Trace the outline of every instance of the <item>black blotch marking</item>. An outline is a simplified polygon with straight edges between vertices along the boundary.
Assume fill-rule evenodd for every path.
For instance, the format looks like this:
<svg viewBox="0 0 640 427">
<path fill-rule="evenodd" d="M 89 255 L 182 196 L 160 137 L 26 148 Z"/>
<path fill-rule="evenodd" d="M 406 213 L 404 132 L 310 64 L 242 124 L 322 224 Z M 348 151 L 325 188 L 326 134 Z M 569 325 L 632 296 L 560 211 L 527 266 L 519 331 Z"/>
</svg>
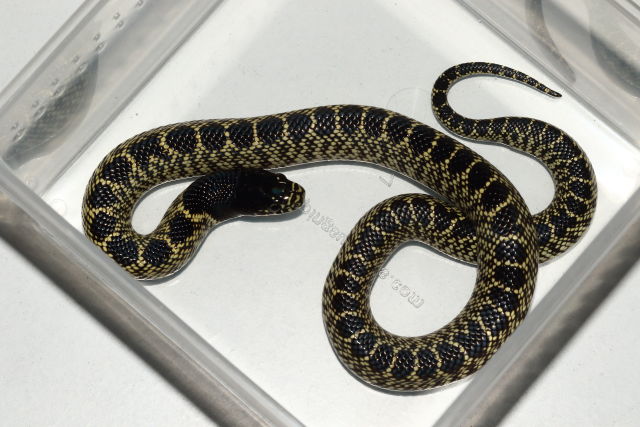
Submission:
<svg viewBox="0 0 640 427">
<path fill-rule="evenodd" d="M 489 128 L 494 135 L 499 135 L 503 134 L 503 128 L 507 120 L 504 118 L 495 118 L 497 119 L 492 119 L 489 124 Z"/>
<path fill-rule="evenodd" d="M 463 117 L 464 116 L 459 116 L 461 120 L 460 126 L 460 130 L 462 134 L 467 136 L 471 135 L 474 129 L 475 125 L 475 120 L 471 120 Z"/>
<path fill-rule="evenodd" d="M 468 329 L 468 333 L 458 333 L 455 338 L 455 341 L 459 343 L 470 357 L 479 357 L 484 355 L 489 344 L 489 339 L 478 323 L 473 321 L 468 323 L 467 327 Z"/>
<path fill-rule="evenodd" d="M 348 338 L 360 330 L 364 327 L 364 320 L 360 317 L 349 314 L 347 314 L 337 322 L 336 327 L 339 334 L 344 338 Z"/>
<path fill-rule="evenodd" d="M 438 361 L 436 357 L 433 352 L 428 349 L 422 349 L 417 352 L 418 366 L 417 375 L 423 379 L 427 379 L 433 376 L 437 372 L 438 368 Z"/>
<path fill-rule="evenodd" d="M 431 147 L 434 140 L 436 134 L 434 129 L 428 126 L 424 125 L 419 125 L 414 128 L 412 133 L 409 139 L 409 144 L 414 151 L 419 155 L 424 153 L 428 151 Z"/>
<path fill-rule="evenodd" d="M 362 117 L 363 109 L 358 106 L 345 106 L 340 109 L 338 114 L 340 119 L 339 122 L 341 127 L 345 133 L 349 134 L 353 133 L 359 129 L 360 123 Z"/>
<path fill-rule="evenodd" d="M 367 261 L 371 261 L 375 258 L 376 254 L 375 248 L 366 241 L 361 240 L 354 245 L 353 252 L 360 255 Z"/>
<path fill-rule="evenodd" d="M 517 131 L 513 131 L 515 132 L 510 133 L 508 137 L 508 142 L 509 140 L 512 144 L 516 144 L 519 143 L 520 135 Z"/>
<path fill-rule="evenodd" d="M 256 126 L 258 138 L 264 143 L 269 145 L 278 142 L 281 138 L 283 133 L 284 127 L 284 123 L 280 118 L 276 117 L 267 117 L 258 122 Z"/>
<path fill-rule="evenodd" d="M 392 142 L 396 143 L 402 141 L 407 135 L 408 131 L 411 126 L 411 122 L 408 118 L 401 116 L 393 116 L 387 123 L 387 131 L 388 135 Z"/>
<path fill-rule="evenodd" d="M 357 258 L 351 258 L 344 261 L 341 266 L 342 269 L 349 272 L 354 275 L 360 277 L 364 276 L 366 274 L 367 270 L 365 263 L 361 259 Z"/>
<path fill-rule="evenodd" d="M 551 229 L 547 224 L 543 223 L 536 223 L 535 225 L 536 233 L 537 231 L 539 245 L 542 246 L 546 245 L 550 241 L 552 233 L 551 234 Z"/>
<path fill-rule="evenodd" d="M 341 293 L 337 293 L 339 294 L 335 294 L 332 300 L 332 305 L 336 312 L 341 313 L 347 311 L 357 311 L 360 305 L 357 300 L 348 295 Z"/>
<path fill-rule="evenodd" d="M 243 120 L 233 124 L 228 127 L 229 137 L 233 144 L 238 147 L 247 148 L 252 145 L 253 139 L 253 129 L 251 123 L 247 121 Z"/>
<path fill-rule="evenodd" d="M 439 108 L 447 103 L 447 96 L 446 92 L 442 91 L 437 91 L 439 92 L 432 93 L 432 104 L 435 108 Z M 434 88 L 437 84 L 437 81 L 435 86 L 434 84 Z"/>
<path fill-rule="evenodd" d="M 209 150 L 213 151 L 217 151 L 223 148 L 226 142 L 225 128 L 221 124 L 215 123 L 211 123 L 200 127 L 199 131 L 201 138 L 201 144 Z"/>
<path fill-rule="evenodd" d="M 168 237 L 175 243 L 184 243 L 189 237 L 193 236 L 196 227 L 192 222 L 181 213 L 180 213 L 170 220 L 169 225 Z"/>
<path fill-rule="evenodd" d="M 508 197 L 509 191 L 505 185 L 499 182 L 494 181 L 489 185 L 483 193 L 481 199 L 481 203 L 487 210 L 495 208 L 506 201 Z"/>
<path fill-rule="evenodd" d="M 469 219 L 465 218 L 457 221 L 453 229 L 452 230 L 452 234 L 454 238 L 458 239 L 469 238 L 475 234 L 475 230 L 474 223 Z"/>
<path fill-rule="evenodd" d="M 222 172 L 214 175 L 206 175 L 199 178 L 195 181 L 183 192 L 182 199 L 184 207 L 192 214 L 196 215 L 206 213 L 221 220 L 228 217 L 230 213 L 230 202 L 233 198 L 235 185 L 232 180 L 237 179 L 237 174 L 233 172 L 224 173 Z"/>
<path fill-rule="evenodd" d="M 151 239 L 143 252 L 142 256 L 145 261 L 150 264 L 154 266 L 159 267 L 163 265 L 171 255 L 172 250 L 168 243 L 163 240 L 157 239 Z"/>
<path fill-rule="evenodd" d="M 157 135 L 152 135 L 135 142 L 128 148 L 128 153 L 133 156 L 138 166 L 144 169 L 147 167 L 153 157 L 164 160 L 168 160 L 169 156 L 167 154 L 159 143 L 159 139 Z"/>
<path fill-rule="evenodd" d="M 442 362 L 441 370 L 447 373 L 455 373 L 463 366 L 464 362 L 464 354 L 462 350 L 450 344 L 446 343 L 439 343 L 436 348 L 438 352 L 440 358 Z"/>
<path fill-rule="evenodd" d="M 532 136 L 529 137 L 535 138 L 535 142 L 544 141 L 551 141 L 555 139 L 553 138 L 547 139 L 550 137 L 546 133 L 545 129 L 546 123 L 539 121 L 540 120 L 531 119 L 529 121 L 526 133 Z"/>
<path fill-rule="evenodd" d="M 551 143 L 559 139 L 561 135 L 561 130 L 557 128 L 554 126 L 549 125 L 543 133 L 542 136 L 543 137 L 545 142 L 550 143 Z M 541 125 L 544 125 L 544 122 L 540 122 Z"/>
<path fill-rule="evenodd" d="M 114 205 L 118 200 L 114 194 L 109 186 L 99 183 L 94 186 L 90 195 L 88 196 L 87 201 L 90 207 L 95 208 L 106 207 Z"/>
<path fill-rule="evenodd" d="M 564 237 L 568 228 L 574 227 L 576 222 L 575 218 L 571 217 L 565 212 L 560 212 L 556 215 L 552 215 L 550 218 L 550 222 L 554 227 L 554 234 L 558 237 Z"/>
<path fill-rule="evenodd" d="M 354 338 L 351 343 L 351 352 L 354 357 L 362 358 L 368 356 L 371 351 L 375 345 L 377 339 L 375 335 L 369 332 L 365 332 L 360 334 Z"/>
<path fill-rule="evenodd" d="M 500 241 L 496 248 L 496 258 L 500 261 L 506 261 L 520 263 L 524 261 L 526 257 L 526 253 L 522 245 L 518 241 L 514 240 Z"/>
<path fill-rule="evenodd" d="M 468 169 L 474 159 L 473 155 L 470 151 L 465 149 L 460 149 L 456 153 L 450 161 L 448 167 L 450 172 L 454 174 L 458 174 Z"/>
<path fill-rule="evenodd" d="M 439 231 L 442 231 L 448 228 L 451 224 L 453 217 L 448 209 L 437 203 L 434 207 L 434 228 Z"/>
<path fill-rule="evenodd" d="M 294 141 L 298 141 L 304 137 L 307 133 L 311 127 L 312 123 L 312 119 L 308 115 L 300 113 L 295 113 L 290 115 L 287 119 L 288 128 L 288 132 L 291 137 Z"/>
<path fill-rule="evenodd" d="M 103 166 L 101 174 L 103 178 L 111 182 L 120 184 L 129 183 L 129 178 L 132 173 L 132 166 L 130 162 L 126 158 L 120 157 L 116 157 L 108 163 Z"/>
<path fill-rule="evenodd" d="M 481 162 L 474 165 L 469 172 L 469 188 L 474 191 L 484 187 L 490 179 L 492 175 L 491 168 L 485 163 Z"/>
<path fill-rule="evenodd" d="M 517 232 L 519 228 L 517 223 L 519 219 L 519 214 L 515 206 L 511 204 L 508 204 L 500 209 L 496 214 L 492 220 L 491 223 L 492 230 L 496 233 L 502 235 L 508 235 Z"/>
<path fill-rule="evenodd" d="M 184 208 L 194 215 L 204 214 L 202 213 L 209 212 L 210 208 L 207 200 L 200 196 L 207 193 L 202 191 L 198 187 L 194 186 L 195 182 L 187 188 L 183 194 L 183 202 Z"/>
<path fill-rule="evenodd" d="M 497 266 L 494 272 L 494 278 L 504 286 L 509 288 L 518 290 L 522 288 L 526 282 L 526 275 L 522 269 L 514 266 L 502 265 Z"/>
<path fill-rule="evenodd" d="M 452 129 L 456 130 L 456 132 L 464 133 L 462 129 L 465 123 L 466 119 L 462 116 L 452 111 L 449 115 L 448 117 L 447 124 L 450 129 Z M 446 106 L 441 108 L 443 109 L 443 110 L 447 108 Z"/>
<path fill-rule="evenodd" d="M 435 110 L 436 115 L 440 120 L 446 124 L 450 121 L 451 117 L 455 115 L 456 114 L 450 106 L 451 105 L 445 104 L 447 105 L 443 105 Z"/>
<path fill-rule="evenodd" d="M 578 158 L 570 163 L 567 167 L 568 175 L 588 180 L 592 178 L 591 174 L 586 162 L 583 158 Z"/>
<path fill-rule="evenodd" d="M 94 239 L 100 240 L 104 240 L 108 236 L 114 232 L 116 224 L 116 218 L 104 212 L 98 212 L 94 218 L 90 220 L 89 229 Z"/>
<path fill-rule="evenodd" d="M 499 310 L 488 304 L 481 306 L 480 316 L 485 327 L 491 330 L 494 334 L 501 331 L 506 329 L 508 325 L 508 320 L 505 314 L 499 311 Z"/>
<path fill-rule="evenodd" d="M 487 120 L 477 120 L 475 124 L 475 128 L 476 134 L 478 137 L 482 137 L 486 136 L 489 131 L 489 121 Z"/>
<path fill-rule="evenodd" d="M 455 67 L 452 67 L 447 70 L 443 73 L 441 74 L 440 78 L 444 79 L 451 84 L 455 82 L 458 78 L 457 71 Z M 463 73 L 464 75 L 464 70 Z"/>
<path fill-rule="evenodd" d="M 396 216 L 398 221 L 402 224 L 405 225 L 409 224 L 413 218 L 410 205 L 403 200 L 397 200 L 391 203 L 391 209 Z"/>
<path fill-rule="evenodd" d="M 120 236 L 114 236 L 107 244 L 107 249 L 109 253 L 116 262 L 122 266 L 126 267 L 136 262 L 138 254 L 136 243 L 131 239 L 125 239 Z"/>
<path fill-rule="evenodd" d="M 510 141 L 515 143 L 519 140 L 521 135 L 525 132 L 527 122 L 522 120 L 518 118 L 511 118 L 505 122 L 505 127 L 504 125 L 503 133 L 508 139 Z"/>
<path fill-rule="evenodd" d="M 369 365 L 373 371 L 380 372 L 386 370 L 390 365 L 392 361 L 393 356 L 393 352 L 392 348 L 388 345 L 384 344 L 375 349 L 369 360 Z"/>
<path fill-rule="evenodd" d="M 591 186 L 584 182 L 578 181 L 574 181 L 569 184 L 569 188 L 572 193 L 577 196 L 583 199 L 590 200 L 592 197 L 592 193 Z"/>
<path fill-rule="evenodd" d="M 398 379 L 402 379 L 408 376 L 413 371 L 415 363 L 415 358 L 412 353 L 408 350 L 401 350 L 396 354 L 396 359 L 391 372 L 394 377 Z"/>
<path fill-rule="evenodd" d="M 552 150 L 556 155 L 559 159 L 568 160 L 578 156 L 582 153 L 580 150 L 572 139 L 566 135 L 563 135 L 562 139 L 561 139 L 553 144 Z"/>
<path fill-rule="evenodd" d="M 336 125 L 336 118 L 335 113 L 332 109 L 325 107 L 318 107 L 313 113 L 316 121 L 315 128 L 315 132 L 319 135 L 328 135 L 334 132 Z"/>
<path fill-rule="evenodd" d="M 435 141 L 435 144 L 429 153 L 433 161 L 440 163 L 448 159 L 451 155 L 455 148 L 455 144 L 453 140 L 447 137 L 443 137 Z"/>
<path fill-rule="evenodd" d="M 415 213 L 418 223 L 427 226 L 431 223 L 431 204 L 426 200 L 422 198 L 413 198 L 410 203 Z"/>
<path fill-rule="evenodd" d="M 442 77 L 439 77 L 436 81 L 434 85 L 434 88 L 440 91 L 446 91 L 450 87 L 449 82 L 448 80 Z"/>
<path fill-rule="evenodd" d="M 514 311 L 519 307 L 518 298 L 516 294 L 510 291 L 507 291 L 498 287 L 493 287 L 489 290 L 488 295 L 491 299 L 494 305 L 501 308 L 503 311 L 508 312 Z"/>
<path fill-rule="evenodd" d="M 351 277 L 342 274 L 336 275 L 335 281 L 336 287 L 341 290 L 351 293 L 356 293 L 360 291 L 362 285 L 355 279 Z"/>
<path fill-rule="evenodd" d="M 191 126 L 181 125 L 167 132 L 165 139 L 165 143 L 171 148 L 181 153 L 186 154 L 191 153 L 195 150 L 197 145 L 196 132 Z"/>
<path fill-rule="evenodd" d="M 373 216 L 371 220 L 372 224 L 373 224 L 380 228 L 385 232 L 393 232 L 398 230 L 399 226 L 396 222 L 391 212 L 386 210 L 380 212 Z"/>
<path fill-rule="evenodd" d="M 368 110 L 364 118 L 363 124 L 367 134 L 374 137 L 378 137 L 382 135 L 384 121 L 389 114 L 384 110 L 375 108 L 371 108 L 373 109 Z"/>
<path fill-rule="evenodd" d="M 570 196 L 566 198 L 565 203 L 569 212 L 573 213 L 575 215 L 580 215 L 584 214 L 587 210 L 587 205 L 584 203 L 571 196 Z"/>
</svg>

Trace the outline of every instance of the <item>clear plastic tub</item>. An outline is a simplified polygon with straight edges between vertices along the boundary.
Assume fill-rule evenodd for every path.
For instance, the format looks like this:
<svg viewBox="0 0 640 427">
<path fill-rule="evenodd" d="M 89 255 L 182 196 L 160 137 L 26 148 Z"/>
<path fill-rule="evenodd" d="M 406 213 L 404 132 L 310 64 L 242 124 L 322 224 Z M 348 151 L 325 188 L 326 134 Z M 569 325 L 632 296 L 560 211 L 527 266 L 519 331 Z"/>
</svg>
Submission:
<svg viewBox="0 0 640 427">
<path fill-rule="evenodd" d="M 0 97 L 0 185 L 3 191 L 0 230 L 106 322 L 213 417 L 221 422 L 326 425 L 391 425 L 460 424 L 485 396 L 480 386 L 501 377 L 559 309 L 546 295 L 571 297 L 593 267 L 604 261 L 602 251 L 618 244 L 637 211 L 640 183 L 640 148 L 627 138 L 634 129 L 624 122 L 601 121 L 612 112 L 599 107 L 577 86 L 538 67 L 532 57 L 514 49 L 460 3 L 408 0 L 399 2 L 363 1 L 296 2 L 292 0 L 177 3 L 169 1 L 122 0 L 109 2 L 88 1 Z M 510 82 L 489 78 L 468 79 L 455 87 L 450 96 L 455 109 L 474 118 L 524 114 L 557 124 L 578 140 L 593 162 L 599 185 L 598 206 L 592 227 L 574 249 L 540 268 L 533 313 L 488 365 L 470 379 L 430 393 L 399 395 L 373 390 L 351 377 L 335 358 L 325 335 L 320 312 L 322 285 L 343 236 L 370 206 L 392 195 L 421 190 L 412 183 L 375 167 L 346 163 L 288 169 L 288 176 L 306 187 L 308 201 L 301 213 L 270 221 L 234 221 L 214 231 L 188 268 L 172 279 L 147 286 L 133 280 L 84 238 L 81 231 L 80 206 L 85 184 L 101 158 L 126 137 L 161 124 L 199 118 L 254 116 L 322 104 L 353 103 L 384 106 L 438 127 L 430 112 L 428 94 L 437 74 L 454 64 L 474 60 L 498 62 L 526 71 L 566 95 L 557 101 Z M 411 244 L 387 263 L 372 295 L 373 312 L 382 325 L 397 333 L 416 336 L 441 326 L 459 311 L 471 293 L 476 270 Z M 553 184 L 544 169 L 533 160 L 501 147 L 468 143 L 512 178 L 533 211 L 541 210 L 552 198 Z M 150 230 L 185 182 L 162 187 L 145 198 L 133 218 L 139 231 Z M 498 2 L 486 2 L 486 10 L 510 10 L 516 2 L 501 8 Z"/>
<path fill-rule="evenodd" d="M 514 44 L 527 56 L 551 72 L 569 90 L 596 114 L 607 121 L 630 140 L 638 143 L 640 131 L 638 112 L 640 104 L 640 4 L 635 0 L 555 0 L 551 1 L 535 0 L 513 1 L 478 0 L 460 0 L 470 9 L 483 19 L 505 38 Z"/>
</svg>

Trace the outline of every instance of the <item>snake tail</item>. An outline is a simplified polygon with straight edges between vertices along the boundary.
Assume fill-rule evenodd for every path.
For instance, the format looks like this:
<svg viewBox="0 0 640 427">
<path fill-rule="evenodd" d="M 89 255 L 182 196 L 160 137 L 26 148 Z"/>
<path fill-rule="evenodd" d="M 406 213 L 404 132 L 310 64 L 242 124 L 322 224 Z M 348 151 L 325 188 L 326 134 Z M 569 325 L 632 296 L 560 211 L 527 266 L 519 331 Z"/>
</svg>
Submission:
<svg viewBox="0 0 640 427">
<path fill-rule="evenodd" d="M 501 143 L 514 149 L 528 154 L 543 164 L 551 174 L 555 187 L 555 192 L 551 203 L 542 211 L 534 216 L 534 222 L 538 237 L 540 249 L 540 262 L 545 262 L 562 253 L 575 244 L 589 226 L 595 210 L 597 189 L 595 176 L 591 163 L 582 149 L 567 133 L 552 125 L 537 119 L 522 117 L 501 117 L 489 119 L 470 119 L 459 114 L 452 109 L 447 100 L 447 93 L 454 84 L 464 78 L 482 75 L 496 76 L 519 82 L 552 96 L 559 97 L 558 93 L 523 73 L 508 67 L 482 62 L 473 62 L 453 66 L 440 75 L 432 90 L 432 107 L 434 114 L 442 125 L 457 135 L 474 140 Z"/>
</svg>

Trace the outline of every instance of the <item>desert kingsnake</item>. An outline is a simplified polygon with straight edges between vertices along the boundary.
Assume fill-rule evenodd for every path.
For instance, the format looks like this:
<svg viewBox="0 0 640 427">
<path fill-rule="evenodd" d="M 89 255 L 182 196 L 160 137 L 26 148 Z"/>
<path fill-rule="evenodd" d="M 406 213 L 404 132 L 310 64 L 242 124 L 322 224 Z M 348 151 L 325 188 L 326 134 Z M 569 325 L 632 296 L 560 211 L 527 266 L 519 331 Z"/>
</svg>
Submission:
<svg viewBox="0 0 640 427">
<path fill-rule="evenodd" d="M 555 97 L 560 95 L 520 72 L 493 63 L 466 63 L 448 69 L 436 81 L 432 96 L 434 113 L 443 124 L 456 133 L 476 139 L 502 142 L 539 158 L 553 175 L 556 188 L 554 199 L 546 209 L 532 218 L 521 196 L 500 172 L 464 145 L 426 125 L 396 113 L 379 108 L 353 105 L 326 106 L 254 118 L 195 121 L 164 126 L 136 135 L 115 148 L 96 169 L 87 187 L 83 208 L 84 229 L 88 237 L 130 273 L 143 280 L 169 275 L 183 267 L 213 225 L 234 215 L 279 213 L 301 206 L 305 191 L 279 174 L 258 170 L 326 160 L 354 160 L 378 164 L 404 174 L 447 198 L 444 202 L 422 194 L 403 195 L 384 201 L 367 213 L 352 230 L 329 272 L 323 295 L 323 315 L 327 333 L 341 362 L 365 382 L 390 390 L 424 390 L 460 379 L 480 368 L 522 321 L 530 305 L 538 264 L 565 250 L 580 237 L 589 224 L 595 207 L 596 189 L 592 167 L 582 151 L 570 137 L 550 124 L 527 118 L 467 119 L 453 112 L 445 97 L 451 85 L 468 75 L 489 74 L 517 80 Z M 367 301 L 379 268 L 398 245 L 410 239 L 422 240 L 453 256 L 479 265 L 474 293 L 460 314 L 441 329 L 421 337 L 402 337 L 387 332 L 375 322 Z M 147 235 L 136 234 L 131 225 L 132 212 L 138 199 L 151 188 L 167 181 L 202 175 L 176 199 L 155 231 Z"/>
</svg>

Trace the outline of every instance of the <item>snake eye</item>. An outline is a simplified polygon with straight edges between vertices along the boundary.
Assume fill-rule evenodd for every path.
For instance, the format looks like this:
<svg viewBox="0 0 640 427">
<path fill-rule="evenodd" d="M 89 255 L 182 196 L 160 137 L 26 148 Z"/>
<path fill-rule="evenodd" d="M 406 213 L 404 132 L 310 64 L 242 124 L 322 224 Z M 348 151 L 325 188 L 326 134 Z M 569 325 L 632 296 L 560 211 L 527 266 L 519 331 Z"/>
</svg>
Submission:
<svg viewBox="0 0 640 427">
<path fill-rule="evenodd" d="M 281 196 L 284 192 L 284 188 L 280 187 L 275 187 L 271 189 L 271 194 L 275 196 Z"/>
</svg>

